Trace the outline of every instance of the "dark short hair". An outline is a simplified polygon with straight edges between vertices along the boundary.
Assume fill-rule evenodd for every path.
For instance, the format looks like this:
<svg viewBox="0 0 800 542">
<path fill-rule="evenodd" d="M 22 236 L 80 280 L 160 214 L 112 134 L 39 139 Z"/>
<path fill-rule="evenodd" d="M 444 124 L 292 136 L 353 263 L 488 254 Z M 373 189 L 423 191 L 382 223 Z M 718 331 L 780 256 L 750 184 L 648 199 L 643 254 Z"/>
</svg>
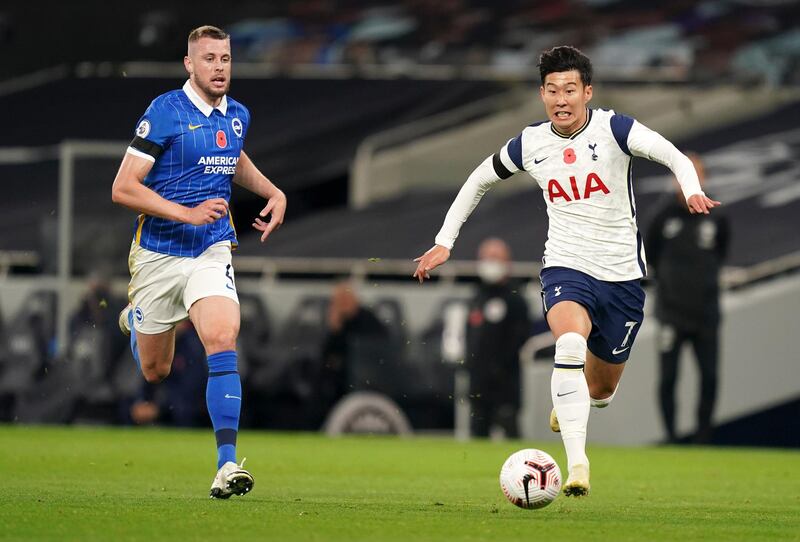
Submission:
<svg viewBox="0 0 800 542">
<path fill-rule="evenodd" d="M 545 79 L 548 74 L 576 70 L 580 73 L 582 83 L 586 86 L 591 84 L 593 68 L 590 59 L 578 49 L 572 46 L 558 46 L 545 51 L 540 55 L 538 65 L 543 86 Z"/>
<path fill-rule="evenodd" d="M 229 39 L 229 34 L 217 27 L 209 25 L 204 25 L 194 29 L 189 33 L 188 40 L 189 43 L 195 42 L 202 38 L 207 37 L 214 39 L 221 40 Z"/>
</svg>

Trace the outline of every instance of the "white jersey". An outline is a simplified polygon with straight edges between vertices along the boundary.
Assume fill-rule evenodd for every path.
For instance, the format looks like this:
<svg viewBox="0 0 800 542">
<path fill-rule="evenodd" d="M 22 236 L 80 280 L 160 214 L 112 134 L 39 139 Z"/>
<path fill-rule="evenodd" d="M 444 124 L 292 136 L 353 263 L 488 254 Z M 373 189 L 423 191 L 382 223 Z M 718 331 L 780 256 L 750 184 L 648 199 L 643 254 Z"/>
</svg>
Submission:
<svg viewBox="0 0 800 542">
<path fill-rule="evenodd" d="M 675 174 L 686 198 L 702 192 L 692 162 L 663 137 L 629 117 L 606 110 L 587 110 L 587 122 L 581 129 L 569 136 L 558 133 L 548 121 L 525 127 L 520 135 L 512 139 L 495 155 L 486 159 L 470 176 L 454 202 L 436 239 L 436 244 L 452 248 L 461 226 L 485 192 L 494 184 L 520 170 L 526 171 L 540 186 L 547 208 L 549 227 L 542 267 L 565 267 L 584 272 L 600 280 L 622 281 L 640 278 L 646 274 L 646 260 L 641 237 L 636 222 L 636 212 L 631 175 L 631 162 L 634 155 L 656 161 L 670 168 Z"/>
</svg>

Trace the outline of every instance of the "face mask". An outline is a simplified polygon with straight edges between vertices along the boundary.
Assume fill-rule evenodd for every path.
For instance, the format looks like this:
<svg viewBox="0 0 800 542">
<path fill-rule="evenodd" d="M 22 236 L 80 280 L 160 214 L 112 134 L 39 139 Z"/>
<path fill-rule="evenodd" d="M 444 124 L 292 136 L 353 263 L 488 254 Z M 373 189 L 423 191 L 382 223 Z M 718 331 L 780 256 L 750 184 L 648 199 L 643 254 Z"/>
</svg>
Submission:
<svg viewBox="0 0 800 542">
<path fill-rule="evenodd" d="M 482 281 L 488 284 L 497 284 L 507 277 L 509 269 L 509 265 L 505 262 L 494 260 L 482 260 L 477 263 L 477 272 Z"/>
</svg>

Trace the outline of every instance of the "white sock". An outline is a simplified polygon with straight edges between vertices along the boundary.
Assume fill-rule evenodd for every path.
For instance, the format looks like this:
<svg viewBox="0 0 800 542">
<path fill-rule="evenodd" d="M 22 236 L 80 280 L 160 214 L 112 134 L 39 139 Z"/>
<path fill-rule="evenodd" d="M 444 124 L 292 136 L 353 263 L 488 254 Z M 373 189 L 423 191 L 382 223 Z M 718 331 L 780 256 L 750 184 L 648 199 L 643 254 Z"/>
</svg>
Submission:
<svg viewBox="0 0 800 542">
<path fill-rule="evenodd" d="M 617 386 L 612 394 L 608 397 L 604 399 L 597 399 L 590 397 L 590 401 L 591 407 L 600 408 L 605 408 L 611 403 L 615 396 L 617 392 L 619 384 Z"/>
<path fill-rule="evenodd" d="M 590 465 L 585 450 L 586 435 L 590 404 L 589 389 L 583 372 L 586 356 L 586 339 L 576 332 L 567 332 L 556 341 L 555 363 L 551 379 L 551 394 L 567 456 L 569 470 L 576 464 Z"/>
</svg>

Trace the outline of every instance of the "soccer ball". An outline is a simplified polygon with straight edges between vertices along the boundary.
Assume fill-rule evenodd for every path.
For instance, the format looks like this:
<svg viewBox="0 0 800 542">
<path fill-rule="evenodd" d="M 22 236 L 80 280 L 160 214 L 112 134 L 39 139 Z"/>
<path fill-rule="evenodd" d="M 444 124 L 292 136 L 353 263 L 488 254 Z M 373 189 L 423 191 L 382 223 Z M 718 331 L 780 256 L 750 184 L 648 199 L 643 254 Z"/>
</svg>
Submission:
<svg viewBox="0 0 800 542">
<path fill-rule="evenodd" d="M 537 449 L 524 449 L 514 453 L 506 460 L 501 469 L 500 476 L 500 485 L 503 492 L 510 502 L 521 508 L 530 509 L 538 509 L 549 505 L 559 494 L 561 487 L 561 472 L 555 460 L 547 453 Z"/>
</svg>

